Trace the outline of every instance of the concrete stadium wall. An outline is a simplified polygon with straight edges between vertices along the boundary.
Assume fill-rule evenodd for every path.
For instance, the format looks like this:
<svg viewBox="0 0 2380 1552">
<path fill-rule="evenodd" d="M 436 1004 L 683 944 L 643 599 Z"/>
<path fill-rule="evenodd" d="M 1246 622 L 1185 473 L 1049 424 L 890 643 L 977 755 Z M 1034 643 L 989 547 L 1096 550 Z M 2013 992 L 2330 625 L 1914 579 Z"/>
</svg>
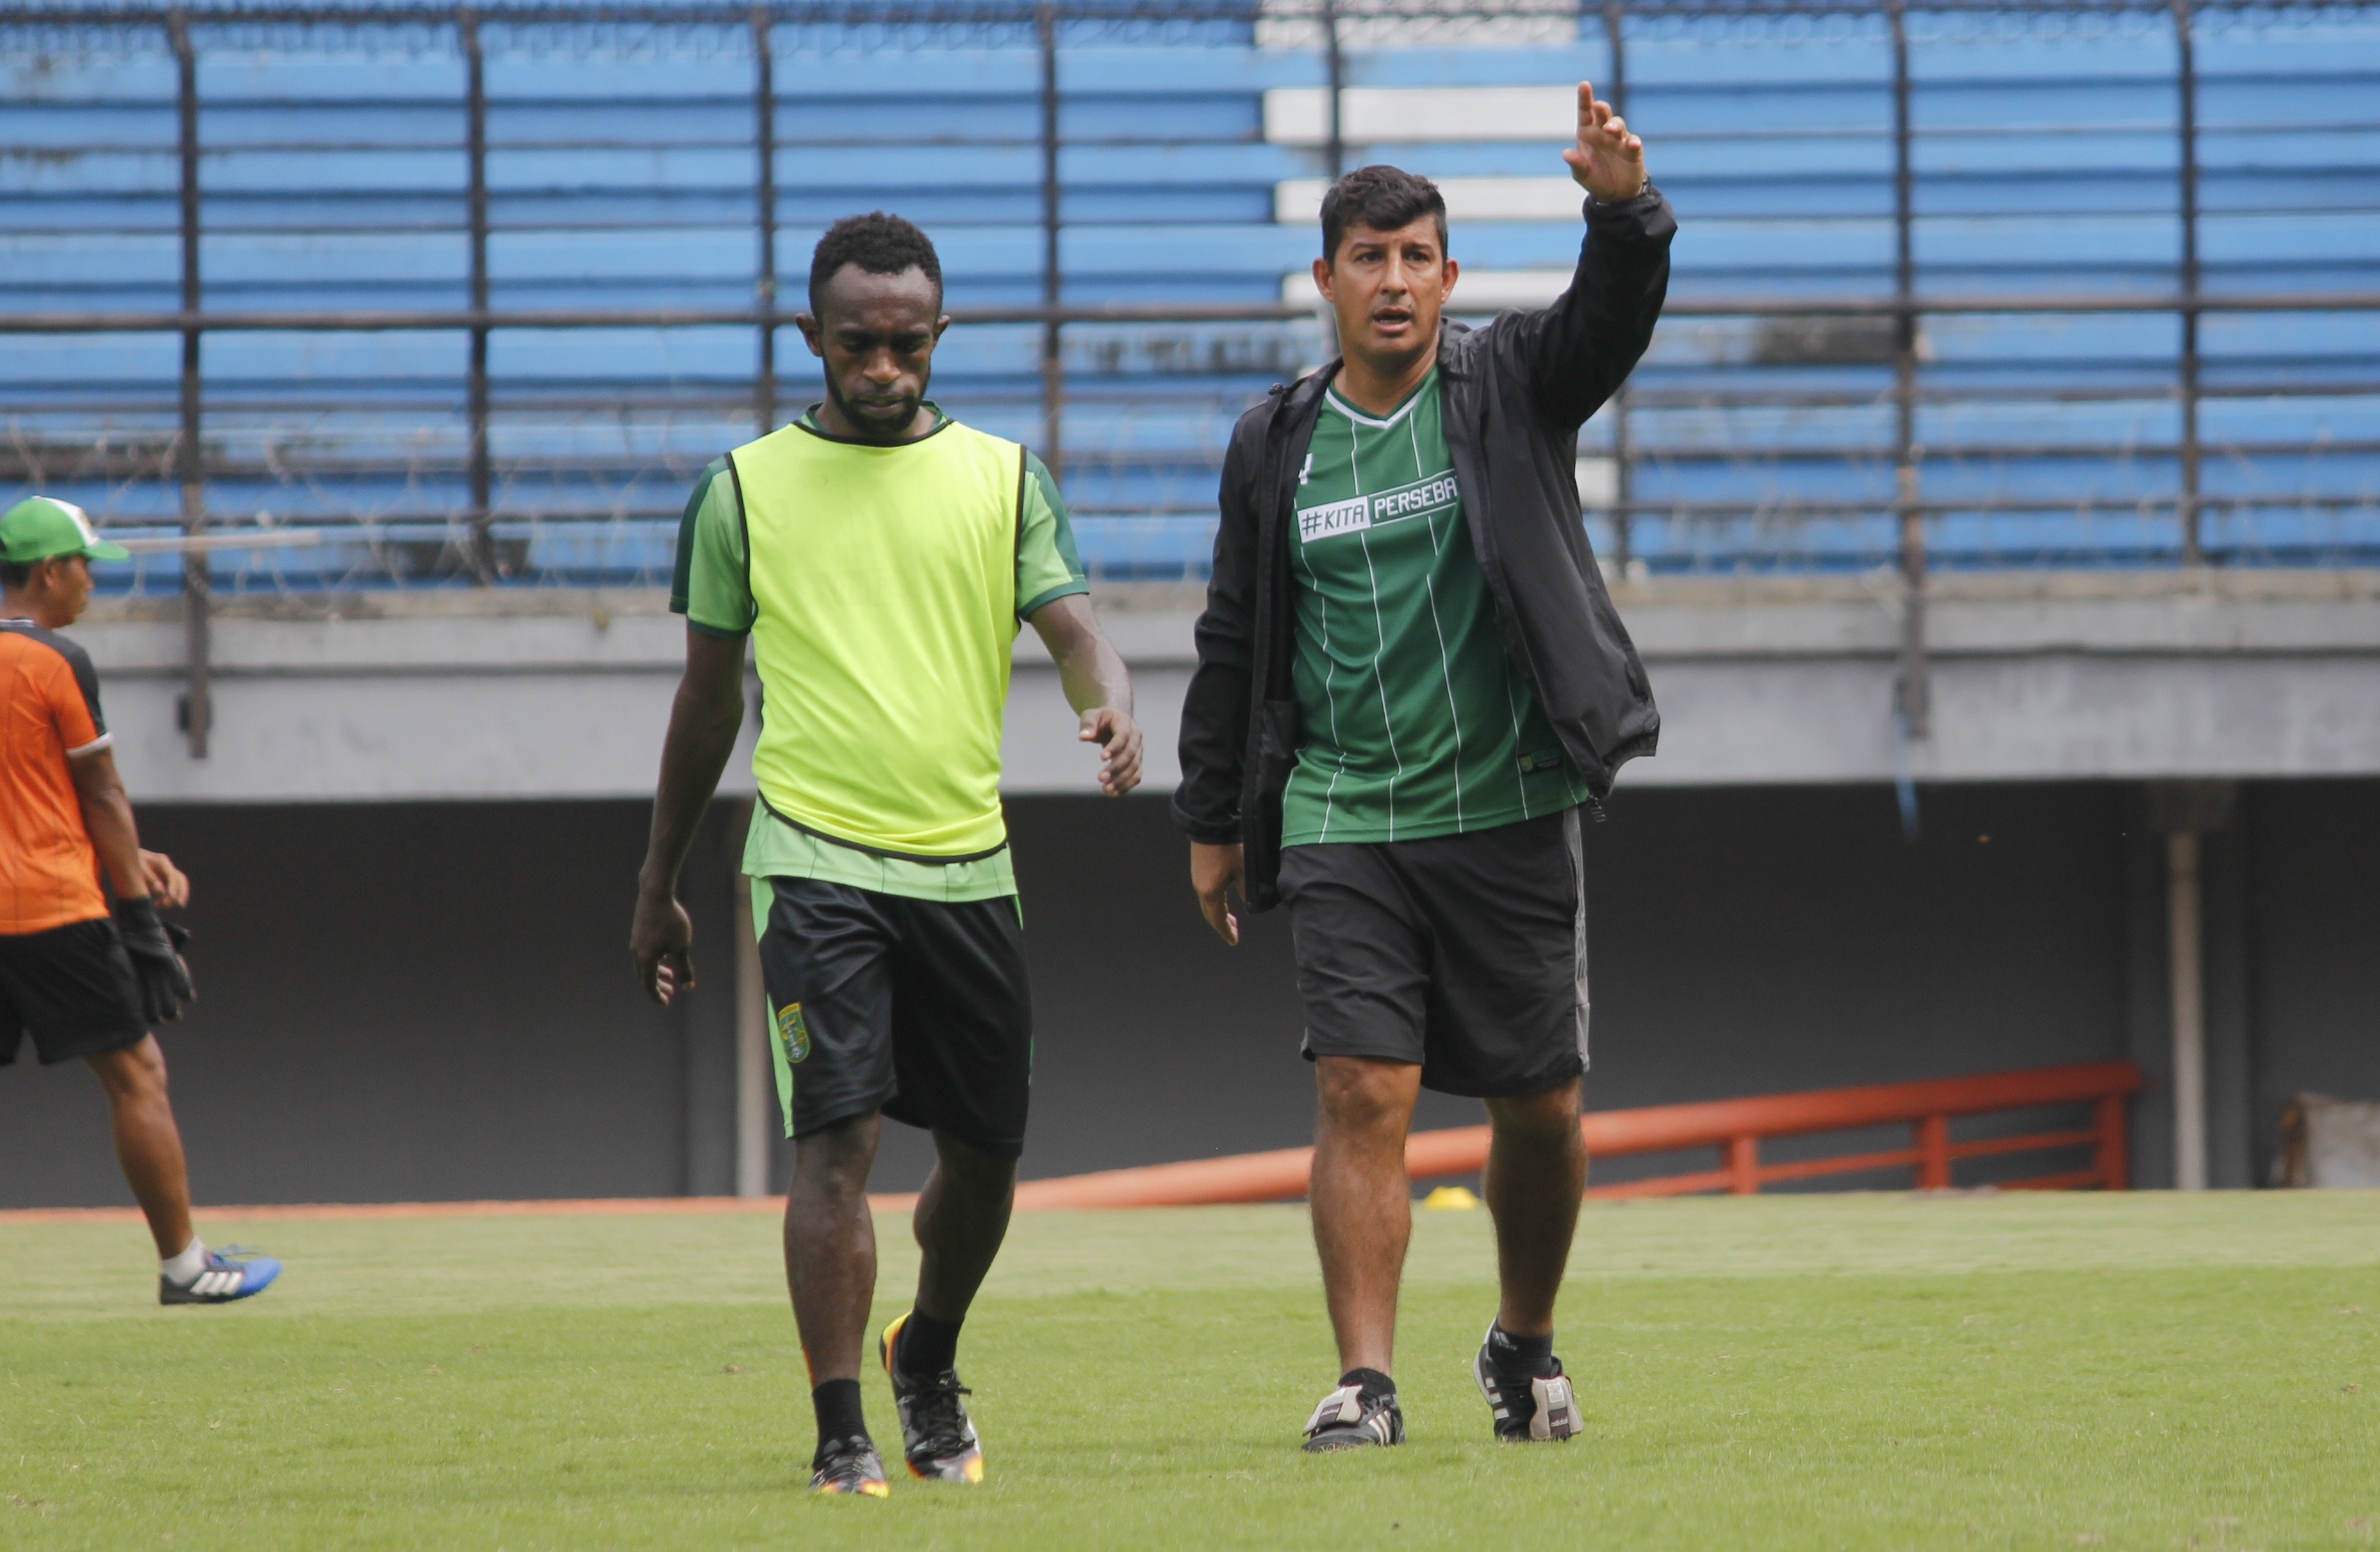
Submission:
<svg viewBox="0 0 2380 1552">
<path fill-rule="evenodd" d="M 192 871 L 202 1004 L 165 1037 L 201 1203 L 725 1193 L 733 1182 L 733 958 L 728 836 L 716 814 L 689 878 L 704 985 L 676 1011 L 651 1010 L 634 992 L 623 946 L 646 808 L 611 802 L 144 808 L 146 834 Z M 1925 787 L 1919 841 L 1903 841 L 1888 788 L 1624 789 L 1590 838 L 1595 1063 L 1589 1102 L 1605 1108 L 2130 1055 L 2160 1073 L 2166 1037 L 2161 844 L 2141 828 L 2137 789 L 2113 782 Z M 1181 846 L 1159 801 L 1043 797 L 1011 803 L 1040 1019 L 1031 1175 L 1290 1145 L 1307 1138 L 1311 1108 L 1284 917 L 1257 917 L 1237 952 L 1210 940 L 1188 901 Z M 2380 1097 L 2380 782 L 2261 782 L 2207 855 L 2210 1134 L 2218 1185 L 2261 1180 L 2280 1106 L 2298 1089 Z M 0 1206 L 123 1202 L 95 1085 L 78 1072 L 35 1070 L 29 1050 L 0 1080 Z M 2141 1183 L 2170 1181 L 2170 1123 L 2162 1089 L 2137 1107 Z M 877 1183 L 915 1187 L 929 1158 L 918 1134 L 891 1125 Z M 1428 1096 L 1421 1124 L 1468 1123 L 1476 1105 Z"/>
<path fill-rule="evenodd" d="M 1662 753 L 1630 769 L 1633 787 L 1888 782 L 1901 768 L 1935 783 L 2185 778 L 2262 780 L 2380 776 L 2380 573 L 2242 570 L 2185 574 L 1947 574 L 1930 584 L 1926 614 L 1932 733 L 1900 749 L 1892 712 L 1900 650 L 1900 607 L 1867 576 L 1623 580 L 1613 590 L 1661 697 Z M 74 632 L 101 670 L 120 764 L 134 794 L 149 803 L 404 803 L 647 798 L 685 652 L 685 628 L 657 590 L 450 589 L 226 602 L 212 624 L 214 721 L 208 758 L 192 759 L 181 721 L 188 637 L 175 599 L 106 600 Z M 1104 624 L 1133 670 L 1137 710 L 1149 735 L 1149 783 L 1171 785 L 1201 588 L 1155 584 L 1099 588 Z M 1093 793 L 1095 773 L 1041 642 L 1028 630 L 1018 640 L 1003 747 L 1003 790 L 1014 796 Z M 723 789 L 748 794 L 749 717 Z"/>
</svg>

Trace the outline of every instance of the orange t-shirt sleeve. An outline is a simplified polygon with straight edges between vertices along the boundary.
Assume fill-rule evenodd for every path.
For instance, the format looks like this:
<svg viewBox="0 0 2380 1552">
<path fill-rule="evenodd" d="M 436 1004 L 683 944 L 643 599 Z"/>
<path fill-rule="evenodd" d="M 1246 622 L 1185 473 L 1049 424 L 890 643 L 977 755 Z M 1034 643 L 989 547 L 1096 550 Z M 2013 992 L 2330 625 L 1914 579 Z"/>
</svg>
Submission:
<svg viewBox="0 0 2380 1552">
<path fill-rule="evenodd" d="M 100 706 L 95 675 L 85 658 L 74 661 L 57 655 L 50 673 L 44 676 L 43 688 L 63 749 L 70 758 L 106 747 L 111 741 Z"/>
</svg>

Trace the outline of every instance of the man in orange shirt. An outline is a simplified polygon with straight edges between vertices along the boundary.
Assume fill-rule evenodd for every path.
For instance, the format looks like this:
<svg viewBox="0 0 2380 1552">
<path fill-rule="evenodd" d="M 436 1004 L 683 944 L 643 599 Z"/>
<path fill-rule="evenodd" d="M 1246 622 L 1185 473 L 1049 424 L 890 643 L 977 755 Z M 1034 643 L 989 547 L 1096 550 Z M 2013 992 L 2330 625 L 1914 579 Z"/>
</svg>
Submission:
<svg viewBox="0 0 2380 1552">
<path fill-rule="evenodd" d="M 11 1063 L 28 1033 L 43 1065 L 81 1058 L 105 1088 L 118 1159 L 148 1220 L 161 1257 L 161 1303 L 223 1303 L 261 1291 L 281 1270 L 270 1257 L 238 1262 L 209 1250 L 192 1231 L 185 1158 L 167 1093 L 164 1061 L 150 1025 L 177 1017 L 194 994 L 175 930 L 161 922 L 156 906 L 185 904 L 188 881 L 164 855 L 140 849 L 133 813 L 116 771 L 91 664 L 82 649 L 55 633 L 80 616 L 93 590 L 89 561 L 126 559 L 123 548 L 99 540 L 80 508 L 40 496 L 19 503 L 0 518 L 0 1066 Z M 102 863 L 115 891 L 112 911 L 99 882 Z"/>
</svg>

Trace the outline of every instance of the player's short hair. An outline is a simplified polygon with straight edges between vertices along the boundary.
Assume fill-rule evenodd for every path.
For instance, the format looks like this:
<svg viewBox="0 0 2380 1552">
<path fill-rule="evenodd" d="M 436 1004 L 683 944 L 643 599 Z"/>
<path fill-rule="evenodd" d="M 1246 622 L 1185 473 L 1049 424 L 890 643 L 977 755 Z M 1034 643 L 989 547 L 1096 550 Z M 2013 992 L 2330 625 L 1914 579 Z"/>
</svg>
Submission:
<svg viewBox="0 0 2380 1552">
<path fill-rule="evenodd" d="M 814 249 L 808 282 L 808 295 L 812 313 L 818 312 L 820 293 L 825 283 L 846 265 L 854 265 L 869 274 L 896 275 L 914 268 L 922 270 L 934 285 L 939 302 L 944 285 L 935 246 L 921 229 L 905 218 L 880 211 L 841 218 L 828 229 Z"/>
<path fill-rule="evenodd" d="M 39 560 L 18 562 L 0 561 L 0 587 L 11 589 L 21 588 L 30 583 L 34 570 L 42 564 Z"/>
<path fill-rule="evenodd" d="M 1445 201 L 1433 181 L 1390 165 L 1378 164 L 1358 168 L 1337 178 L 1323 198 L 1320 214 L 1325 261 L 1332 261 L 1349 227 L 1361 226 L 1378 231 L 1396 231 L 1427 215 L 1434 216 L 1442 253 L 1446 248 L 1448 232 Z"/>
</svg>

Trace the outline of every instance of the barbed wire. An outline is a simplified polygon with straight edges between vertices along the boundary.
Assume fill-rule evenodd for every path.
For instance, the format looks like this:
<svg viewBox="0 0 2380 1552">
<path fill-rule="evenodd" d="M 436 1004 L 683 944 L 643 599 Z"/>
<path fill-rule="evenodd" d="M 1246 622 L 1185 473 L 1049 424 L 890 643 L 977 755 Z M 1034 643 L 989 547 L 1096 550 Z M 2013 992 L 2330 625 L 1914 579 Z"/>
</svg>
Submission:
<svg viewBox="0 0 2380 1552">
<path fill-rule="evenodd" d="M 475 13 L 489 48 L 528 57 L 753 57 L 755 14 L 767 16 L 772 54 L 820 51 L 879 54 L 929 48 L 1032 49 L 1043 19 L 1034 8 L 1001 0 L 996 7 L 801 5 L 731 10 L 705 4 L 674 10 L 495 8 Z M 1400 0 L 1324 6 L 1320 0 L 1268 0 L 1259 6 L 1137 0 L 1110 6 L 1070 0 L 1051 15 L 1064 47 L 1148 45 L 1254 36 L 1265 48 L 1307 48 L 1332 19 L 1347 51 L 1604 42 L 1613 13 L 1512 0 L 1459 0 L 1433 6 Z M 416 58 L 454 54 L 461 8 L 320 10 L 204 8 L 188 11 L 183 24 L 199 48 L 248 54 L 336 45 Z M 1792 48 L 1881 35 L 1893 8 L 1883 0 L 1830 0 L 1810 6 L 1724 0 L 1704 5 L 1665 0 L 1629 6 L 1619 18 L 1631 42 L 1722 42 Z M 2146 0 L 1985 0 L 1905 10 L 1908 37 L 1920 45 L 1988 39 L 2064 40 L 2171 35 L 2174 8 Z M 47 61 L 150 56 L 166 52 L 171 11 L 129 8 L 0 13 L 0 68 L 38 69 Z M 2192 27 L 2206 37 L 2252 34 L 2325 22 L 2367 22 L 2380 11 L 2380 0 L 2321 0 L 2306 6 L 2192 11 Z"/>
<path fill-rule="evenodd" d="M 356 4 L 54 5 L 36 0 L 0 14 L 0 69 L 37 76 L 55 53 L 160 52 L 177 19 L 200 49 L 339 48 L 453 55 L 460 19 L 474 20 L 484 46 L 533 55 L 722 57 L 749 54 L 756 18 L 768 23 L 772 50 L 1033 47 L 1051 26 L 1061 46 L 1198 40 L 1228 29 L 1238 46 L 1317 47 L 1330 23 L 1348 48 L 1511 38 L 1556 24 L 1593 46 L 1616 20 L 1626 39 L 1704 38 L 1767 45 L 1871 44 L 1897 14 L 1911 39 L 2170 37 L 2178 17 L 2171 0 L 1990 0 L 1900 7 L 1883 0 L 1644 0 L 1614 8 L 1531 0 L 916 0 L 447 6 Z M 667 580 L 670 528 L 684 491 L 710 455 L 749 435 L 759 411 L 748 384 L 635 383 L 602 404 L 567 403 L 497 382 L 488 509 L 462 491 L 470 440 L 449 379 L 408 405 L 356 387 L 346 403 L 274 406 L 208 382 L 200 450 L 215 523 L 322 526 L 333 538 L 314 552 L 227 554 L 221 567 L 227 591 L 464 584 L 484 540 L 504 580 L 653 584 Z M 1619 459 L 1612 491 L 1585 503 L 1605 554 L 1671 570 L 1853 569 L 1885 563 L 1895 545 L 1893 392 L 1877 343 L 1890 340 L 1890 300 L 1809 297 L 1803 314 L 1713 325 L 1710 369 L 1734 374 L 1725 390 L 1657 362 L 1637 378 L 1629 446 L 1595 445 L 1611 418 L 1591 426 L 1587 459 Z M 1064 473 L 1096 564 L 1109 578 L 1195 576 L 1205 561 L 1220 442 L 1239 405 L 1324 353 L 1310 322 L 1247 317 L 1200 335 L 1185 309 L 1163 334 L 1101 333 L 1104 322 L 1068 321 L 1063 388 L 1071 402 Z M 1940 565 L 2122 564 L 2172 558 L 2177 528 L 2171 383 L 2077 367 L 2040 399 L 2109 421 L 2095 438 L 1940 436 L 1916 455 Z M 2380 431 L 2355 398 L 2380 399 L 2380 358 L 2340 359 L 2329 380 L 2301 361 L 2277 367 L 2271 403 L 2289 406 L 2296 435 L 2209 430 L 2197 451 L 2218 478 L 2188 498 L 2211 523 L 2210 552 L 2244 564 L 2380 562 Z M 83 491 L 113 531 L 171 533 L 184 452 L 166 381 L 0 414 L 0 477 Z M 2323 0 L 2315 5 L 2190 10 L 2193 29 L 2303 29 L 2380 20 L 2380 0 Z M 970 389 L 953 407 L 990 429 L 1031 442 L 1039 410 L 1031 391 Z M 85 317 L 84 330 L 238 326 L 234 314 Z M 1918 404 L 1951 430 L 1962 410 L 1929 360 L 1919 370 Z M 533 310 L 407 321 L 407 328 L 537 327 Z M 2045 495 L 2038 470 L 2059 457 L 2087 467 Z M 2183 310 L 2178 298 L 2109 296 L 2098 307 Z M 178 563 L 137 571 L 136 588 L 178 588 Z M 2007 309 L 2046 317 L 2058 298 L 2041 295 Z M 1668 337 L 1694 305 L 1682 286 Z M 1829 306 L 1875 315 L 1828 321 Z"/>
<path fill-rule="evenodd" d="M 1912 16 L 2173 15 L 2173 0 L 1627 0 L 1618 7 L 1564 0 L 644 0 L 558 4 L 552 0 L 491 0 L 465 5 L 407 3 L 403 0 L 198 0 L 188 5 L 57 3 L 52 0 L 23 0 L 0 16 L 0 26 L 161 26 L 177 18 L 190 24 L 325 26 L 450 25 L 460 12 L 487 23 L 584 26 L 637 23 L 747 26 L 758 17 L 783 25 L 1018 25 L 1041 21 L 1174 19 L 1252 20 L 1258 17 L 1391 16 L 1417 18 L 1567 14 L 1599 20 L 1616 12 L 1628 20 L 1746 17 L 1781 19 L 1901 13 Z M 2288 5 L 2210 5 L 2191 6 L 2193 17 L 2296 25 L 2332 15 L 2365 15 L 2380 8 L 2380 0 L 2301 0 Z"/>
</svg>

